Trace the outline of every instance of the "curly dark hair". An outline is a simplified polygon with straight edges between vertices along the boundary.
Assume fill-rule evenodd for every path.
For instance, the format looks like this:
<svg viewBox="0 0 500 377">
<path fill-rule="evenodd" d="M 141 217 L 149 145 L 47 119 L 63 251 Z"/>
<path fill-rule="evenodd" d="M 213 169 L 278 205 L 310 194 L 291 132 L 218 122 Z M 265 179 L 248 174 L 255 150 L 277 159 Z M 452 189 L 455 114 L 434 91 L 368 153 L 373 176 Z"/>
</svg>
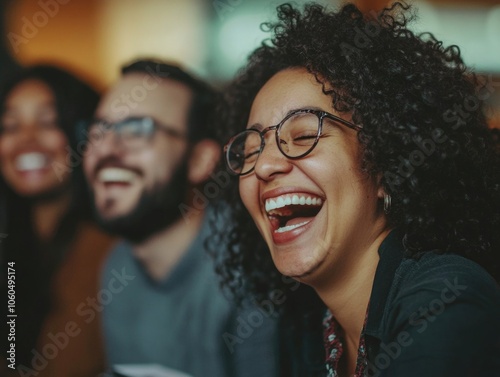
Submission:
<svg viewBox="0 0 500 377">
<path fill-rule="evenodd" d="M 378 14 L 363 14 L 355 5 L 346 4 L 336 13 L 312 2 L 301 10 L 289 4 L 278 6 L 278 21 L 263 24 L 263 28 L 275 34 L 251 54 L 247 65 L 225 91 L 225 100 L 221 107 L 219 137 L 224 143 L 233 135 L 245 128 L 251 105 L 258 91 L 276 72 L 293 67 L 304 67 L 322 84 L 323 92 L 331 97 L 333 108 L 339 112 L 351 114 L 354 123 L 362 126 L 358 139 L 364 151 L 362 169 L 368 174 L 381 176 L 385 191 L 392 196 L 392 209 L 387 216 L 390 226 L 402 230 L 407 256 L 417 258 L 426 251 L 452 252 L 479 262 L 499 281 L 500 221 L 500 157 L 483 111 L 483 100 L 491 94 L 491 84 L 467 69 L 456 46 L 446 47 L 430 33 L 417 35 L 407 27 L 415 17 L 411 7 L 398 2 Z M 268 249 L 239 197 L 238 190 L 238 177 L 233 177 L 223 202 L 230 204 L 228 229 L 213 238 L 213 244 L 224 242 L 229 246 L 220 259 L 219 271 L 224 282 L 238 298 L 249 294 L 263 300 L 275 289 L 283 289 L 288 283 L 275 268 Z"/>
</svg>

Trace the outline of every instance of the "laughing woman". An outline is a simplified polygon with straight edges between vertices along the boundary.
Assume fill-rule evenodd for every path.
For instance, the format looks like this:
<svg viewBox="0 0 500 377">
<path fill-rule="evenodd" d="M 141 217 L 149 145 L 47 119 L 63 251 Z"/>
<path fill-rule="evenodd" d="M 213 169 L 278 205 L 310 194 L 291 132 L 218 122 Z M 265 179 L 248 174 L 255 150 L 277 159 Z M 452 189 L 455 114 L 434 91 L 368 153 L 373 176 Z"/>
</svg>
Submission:
<svg viewBox="0 0 500 377">
<path fill-rule="evenodd" d="M 330 12 L 317 5 L 308 5 L 301 11 L 287 4 L 278 8 L 278 22 L 266 25 L 275 35 L 252 54 L 248 64 L 228 89 L 222 117 L 226 164 L 235 176 L 228 194 L 233 226 L 226 235 L 229 246 L 221 270 L 225 281 L 239 298 L 245 295 L 273 301 L 285 313 L 300 316 L 304 307 L 285 305 L 295 287 L 286 276 L 312 288 L 324 304 L 323 330 L 327 361 L 322 373 L 331 376 L 377 376 L 432 377 L 498 375 L 500 368 L 500 299 L 498 262 L 500 247 L 500 161 L 480 103 L 491 86 L 467 70 L 456 47 L 446 48 L 430 34 L 419 36 L 408 30 L 408 7 L 398 4 L 373 18 L 362 14 L 354 5 L 346 5 L 338 12 Z M 291 366 L 288 375 L 312 375 Z M 294 338 L 304 343 L 300 334 Z"/>
<path fill-rule="evenodd" d="M 81 150 L 76 142 L 75 124 L 80 120 L 90 118 L 98 101 L 98 94 L 84 82 L 62 69 L 51 66 L 26 67 L 0 89 L 0 207 L 4 215 L 0 220 L 0 231 L 5 238 L 0 245 L 1 282 L 0 287 L 3 297 L 7 297 L 7 272 L 15 271 L 15 275 L 8 275 L 14 282 L 16 319 L 15 336 L 8 336 L 2 331 L 2 352 L 11 358 L 0 360 L 0 376 L 65 376 L 84 377 L 97 375 L 104 367 L 104 359 L 100 336 L 100 323 L 95 314 L 90 319 L 83 302 L 97 295 L 100 264 L 113 240 L 98 231 L 92 220 L 81 168 Z M 12 329 L 6 329 L 12 335 Z"/>
</svg>

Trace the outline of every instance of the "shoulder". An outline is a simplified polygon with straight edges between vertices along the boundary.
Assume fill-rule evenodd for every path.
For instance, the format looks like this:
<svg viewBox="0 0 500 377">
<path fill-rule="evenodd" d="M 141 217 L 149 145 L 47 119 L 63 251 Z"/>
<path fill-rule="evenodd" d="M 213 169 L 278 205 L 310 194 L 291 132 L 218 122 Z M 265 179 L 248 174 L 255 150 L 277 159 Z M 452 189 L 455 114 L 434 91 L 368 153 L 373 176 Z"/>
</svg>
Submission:
<svg viewBox="0 0 500 377">
<path fill-rule="evenodd" d="M 474 262 L 455 254 L 440 254 L 428 251 L 419 260 L 403 259 L 396 271 L 385 308 L 381 325 L 381 353 L 393 356 L 386 368 L 389 375 L 420 376 L 455 376 L 490 375 L 490 371 L 497 371 L 500 366 L 498 357 L 500 333 L 500 288 L 493 278 L 480 266 Z"/>
<path fill-rule="evenodd" d="M 130 244 L 124 241 L 117 241 L 112 247 L 105 260 L 103 269 L 102 274 L 103 279 L 107 279 L 112 275 L 114 270 L 120 270 L 124 269 L 129 270 L 136 270 L 136 265 L 132 253 L 132 249 Z"/>
<path fill-rule="evenodd" d="M 111 263 L 115 261 L 121 261 L 133 257 L 132 254 L 132 249 L 131 245 L 127 242 L 123 240 L 119 240 L 119 241 L 115 243 L 112 247 L 110 251 L 107 259 L 107 263 Z"/>
<path fill-rule="evenodd" d="M 464 329 L 470 325 L 484 327 L 500 334 L 500 326 L 497 320 L 500 316 L 500 287 L 492 277 L 477 263 L 455 254 L 439 254 L 429 251 L 418 260 L 404 259 L 396 271 L 385 312 L 386 328 L 390 333 L 391 329 L 409 326 L 425 329 L 428 324 L 438 322 L 443 324 L 449 329 Z"/>
<path fill-rule="evenodd" d="M 399 297 L 411 296 L 418 298 L 416 302 L 426 298 L 431 298 L 436 295 L 440 297 L 449 292 L 458 297 L 471 299 L 479 303 L 500 305 L 500 287 L 488 272 L 478 264 L 464 257 L 452 253 L 440 254 L 433 252 L 426 252 L 419 260 L 409 259 L 404 259 L 396 271 L 393 289 L 396 285 Z"/>
</svg>

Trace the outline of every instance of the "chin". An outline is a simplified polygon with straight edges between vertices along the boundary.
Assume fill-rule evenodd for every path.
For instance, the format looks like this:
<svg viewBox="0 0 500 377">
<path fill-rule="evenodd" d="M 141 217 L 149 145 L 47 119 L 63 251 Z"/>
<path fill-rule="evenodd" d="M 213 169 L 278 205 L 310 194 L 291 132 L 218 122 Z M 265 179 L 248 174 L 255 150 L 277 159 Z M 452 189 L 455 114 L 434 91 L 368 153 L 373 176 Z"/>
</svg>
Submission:
<svg viewBox="0 0 500 377">
<path fill-rule="evenodd" d="M 59 184 L 55 185 L 50 185 L 52 184 L 32 186 L 28 185 L 20 185 L 16 187 L 13 187 L 13 191 L 20 196 L 33 200 L 51 200 L 59 198 L 65 190 L 67 186 Z"/>
<path fill-rule="evenodd" d="M 42 189 L 38 187 L 37 188 L 25 187 L 18 187 L 13 189 L 18 195 L 28 198 L 32 198 L 37 197 L 44 194 L 47 190 Z"/>
<path fill-rule="evenodd" d="M 301 282 L 307 283 L 308 280 L 311 279 L 321 263 L 320 261 L 313 257 L 308 258 L 304 256 L 304 250 L 295 252 L 289 251 L 284 253 L 282 252 L 272 252 L 273 262 L 280 273 L 286 276 L 291 277 Z"/>
<path fill-rule="evenodd" d="M 100 218 L 104 221 L 113 221 L 128 215 L 131 211 L 126 211 L 115 209 L 111 209 L 107 208 L 109 209 L 98 209 L 98 213 Z"/>
<path fill-rule="evenodd" d="M 115 196 L 97 196 L 94 200 L 96 210 L 99 217 L 104 220 L 114 220 L 114 219 L 129 215 L 137 206 L 138 199 L 134 198 L 118 198 Z"/>
</svg>

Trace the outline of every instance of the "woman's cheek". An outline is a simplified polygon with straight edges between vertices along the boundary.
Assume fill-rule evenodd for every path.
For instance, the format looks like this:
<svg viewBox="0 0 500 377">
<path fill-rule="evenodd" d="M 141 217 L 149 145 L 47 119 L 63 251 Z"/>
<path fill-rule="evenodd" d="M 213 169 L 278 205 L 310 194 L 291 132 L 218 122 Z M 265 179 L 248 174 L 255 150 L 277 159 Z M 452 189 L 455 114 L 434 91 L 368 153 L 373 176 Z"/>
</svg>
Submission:
<svg viewBox="0 0 500 377">
<path fill-rule="evenodd" d="M 240 197 L 244 205 L 254 219 L 255 220 L 254 214 L 256 209 L 256 204 L 258 207 L 258 199 L 257 194 L 252 187 L 252 182 L 249 180 L 250 176 L 240 177 L 239 184 L 239 189 Z"/>
<path fill-rule="evenodd" d="M 12 151 L 12 147 L 14 144 L 14 140 L 11 138 L 7 136 L 1 136 L 0 139 L 0 170 L 4 173 L 8 158 Z"/>
</svg>

